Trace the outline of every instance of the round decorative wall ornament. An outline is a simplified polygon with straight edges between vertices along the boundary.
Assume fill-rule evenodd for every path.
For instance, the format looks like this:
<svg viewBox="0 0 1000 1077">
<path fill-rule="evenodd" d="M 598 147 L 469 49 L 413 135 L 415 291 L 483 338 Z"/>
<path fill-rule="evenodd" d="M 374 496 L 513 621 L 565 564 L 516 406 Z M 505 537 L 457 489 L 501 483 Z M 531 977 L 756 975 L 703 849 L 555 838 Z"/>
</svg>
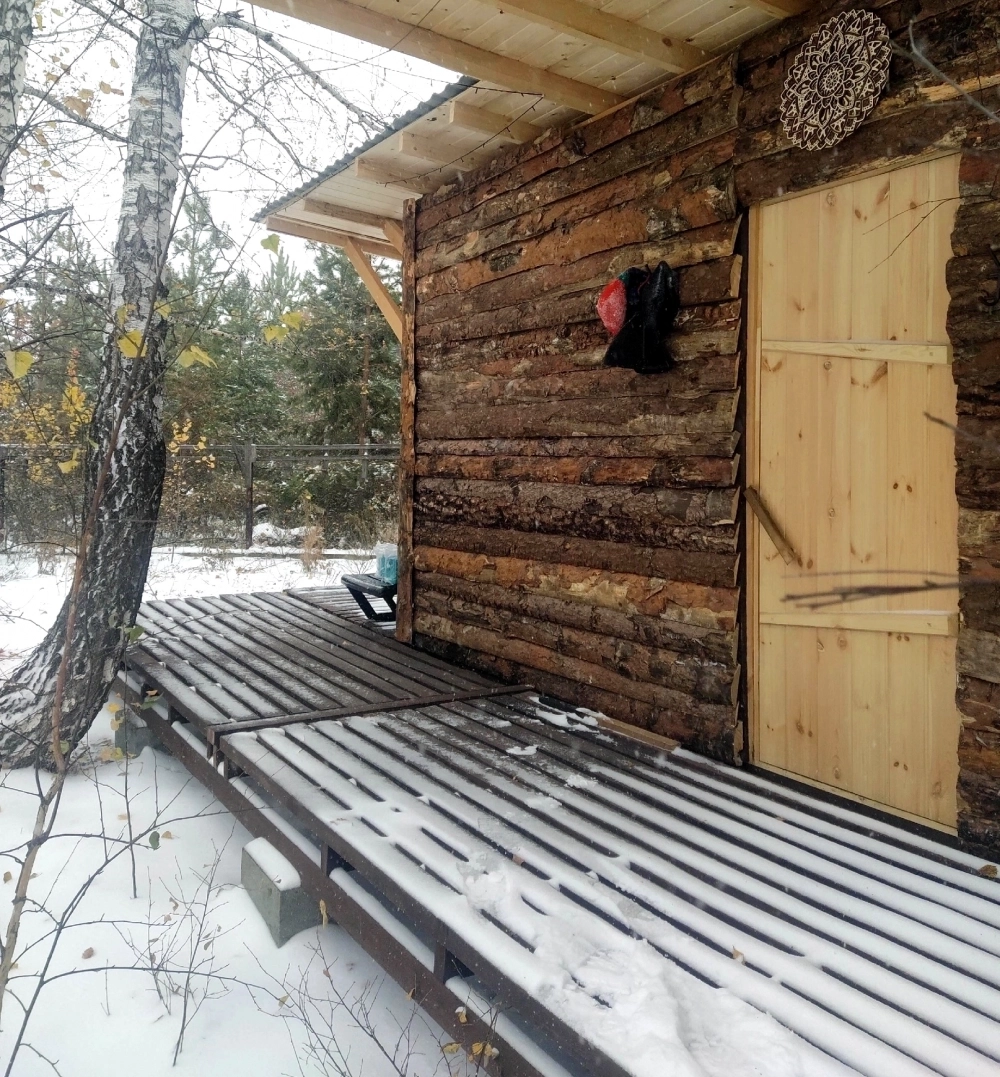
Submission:
<svg viewBox="0 0 1000 1077">
<path fill-rule="evenodd" d="M 811 150 L 824 149 L 835 145 L 850 135 L 873 109 L 888 80 L 891 50 L 887 26 L 877 17 L 867 10 L 851 10 L 839 14 L 822 25 L 803 46 L 786 76 L 781 98 L 781 119 L 786 134 L 797 147 Z"/>
</svg>

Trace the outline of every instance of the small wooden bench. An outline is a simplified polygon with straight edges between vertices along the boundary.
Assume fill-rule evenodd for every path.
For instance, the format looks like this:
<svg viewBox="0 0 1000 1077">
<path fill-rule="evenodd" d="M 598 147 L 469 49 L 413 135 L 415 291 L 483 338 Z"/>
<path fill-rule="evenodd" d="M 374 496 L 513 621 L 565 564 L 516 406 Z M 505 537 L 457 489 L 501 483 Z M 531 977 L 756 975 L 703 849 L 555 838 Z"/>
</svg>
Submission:
<svg viewBox="0 0 1000 1077">
<path fill-rule="evenodd" d="M 378 623 L 395 621 L 396 615 L 395 597 L 397 592 L 397 584 L 387 582 L 374 574 L 367 573 L 355 575 L 344 575 L 341 580 L 367 618 Z M 381 599 L 390 607 L 388 612 L 376 612 L 366 597 L 369 595 Z"/>
</svg>

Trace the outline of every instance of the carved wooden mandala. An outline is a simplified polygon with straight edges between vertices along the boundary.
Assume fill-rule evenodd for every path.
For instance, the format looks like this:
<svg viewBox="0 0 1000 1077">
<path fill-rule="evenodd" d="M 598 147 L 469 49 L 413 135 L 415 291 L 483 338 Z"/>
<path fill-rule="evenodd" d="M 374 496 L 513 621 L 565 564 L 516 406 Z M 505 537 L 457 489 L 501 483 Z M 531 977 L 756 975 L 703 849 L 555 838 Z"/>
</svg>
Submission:
<svg viewBox="0 0 1000 1077">
<path fill-rule="evenodd" d="M 810 150 L 827 148 L 837 144 L 853 132 L 874 107 L 888 80 L 891 49 L 886 25 L 868 10 L 851 10 L 840 14 L 822 25 L 806 42 L 786 76 L 781 99 L 781 120 L 786 133 L 795 145 Z"/>
</svg>

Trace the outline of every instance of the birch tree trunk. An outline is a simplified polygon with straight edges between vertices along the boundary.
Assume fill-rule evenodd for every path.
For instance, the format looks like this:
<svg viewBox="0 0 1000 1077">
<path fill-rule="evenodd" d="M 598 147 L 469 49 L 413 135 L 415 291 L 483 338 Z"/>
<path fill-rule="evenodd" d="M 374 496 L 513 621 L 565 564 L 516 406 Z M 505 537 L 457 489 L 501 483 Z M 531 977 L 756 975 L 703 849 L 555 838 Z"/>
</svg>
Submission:
<svg viewBox="0 0 1000 1077">
<path fill-rule="evenodd" d="M 0 204 L 4 202 L 5 182 L 9 162 L 18 142 L 18 129 L 17 125 L 20 103 L 24 89 L 26 62 L 32 34 L 33 0 L 0 0 Z"/>
<path fill-rule="evenodd" d="M 170 235 L 180 156 L 185 79 L 194 46 L 210 29 L 197 15 L 193 0 L 148 0 L 137 49 L 130 103 L 127 157 L 109 307 L 117 315 L 106 337 L 86 464 L 83 529 L 72 590 L 50 632 L 0 692 L 0 765 L 53 765 L 82 738 L 105 701 L 124 654 L 126 628 L 134 623 L 146 577 L 162 490 L 165 462 L 160 393 L 168 358 L 163 347 L 168 323 L 155 309 Z"/>
</svg>

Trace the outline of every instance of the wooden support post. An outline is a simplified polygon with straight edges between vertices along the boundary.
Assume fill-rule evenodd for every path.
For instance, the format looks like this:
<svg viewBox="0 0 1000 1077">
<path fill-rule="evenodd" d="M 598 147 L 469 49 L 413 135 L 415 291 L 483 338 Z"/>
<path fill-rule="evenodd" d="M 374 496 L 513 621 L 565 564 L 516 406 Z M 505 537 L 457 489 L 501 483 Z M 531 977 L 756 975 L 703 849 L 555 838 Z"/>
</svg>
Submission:
<svg viewBox="0 0 1000 1077">
<path fill-rule="evenodd" d="M 244 547 L 248 549 L 253 546 L 254 506 L 254 465 L 256 453 L 256 447 L 251 441 L 245 441 L 242 446 L 234 445 L 233 450 L 243 476 L 245 489 Z"/>
<path fill-rule="evenodd" d="M 403 327 L 400 308 L 373 267 L 369 258 L 352 238 L 344 238 L 343 249 L 394 333 L 398 340 L 402 340 Z"/>
<path fill-rule="evenodd" d="M 404 242 L 402 286 L 403 290 L 403 331 L 401 339 L 401 364 L 399 490 L 399 514 L 396 639 L 411 643 L 413 634 L 413 513 L 415 470 L 415 280 L 415 227 L 416 201 L 410 200 L 404 206 L 403 226 Z"/>
<path fill-rule="evenodd" d="M 387 239 L 398 252 L 402 256 L 404 248 L 403 245 L 403 232 L 402 225 L 397 221 L 390 218 L 383 220 L 381 226 Z"/>
<path fill-rule="evenodd" d="M 466 979 L 474 977 L 474 972 L 455 955 L 448 950 L 445 944 L 439 942 L 435 944 L 434 965 L 434 975 L 439 982 L 445 983 L 456 976 Z"/>
<path fill-rule="evenodd" d="M 321 846 L 321 862 L 324 873 L 327 877 L 335 870 L 342 868 L 349 872 L 353 870 L 350 864 L 326 843 Z"/>
</svg>

